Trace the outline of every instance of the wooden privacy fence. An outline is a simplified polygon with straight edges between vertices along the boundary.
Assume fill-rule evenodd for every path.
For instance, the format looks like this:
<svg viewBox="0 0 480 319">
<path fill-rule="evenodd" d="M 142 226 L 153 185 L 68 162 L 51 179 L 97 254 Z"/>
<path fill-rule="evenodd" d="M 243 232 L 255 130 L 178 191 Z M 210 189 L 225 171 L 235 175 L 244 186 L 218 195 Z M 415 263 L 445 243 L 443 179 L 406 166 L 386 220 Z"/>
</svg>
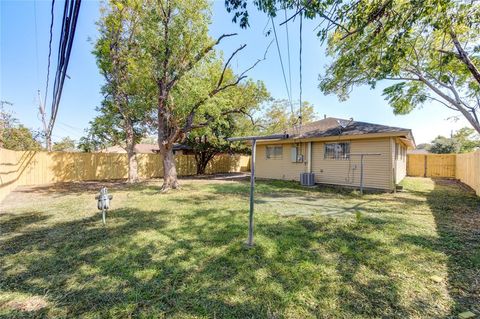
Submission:
<svg viewBox="0 0 480 319">
<path fill-rule="evenodd" d="M 456 157 L 456 176 L 459 180 L 473 188 L 480 197 L 480 151 L 474 153 L 458 154 Z"/>
<path fill-rule="evenodd" d="M 126 179 L 128 175 L 128 165 L 127 154 L 99 153 L 69 153 L 63 152 L 15 151 L 0 149 L 0 201 L 13 189 L 18 186 L 31 185 L 37 185 L 60 182 L 106 180 L 113 179 Z M 237 155 L 220 155 L 213 158 L 209 163 L 206 169 L 206 174 L 249 171 L 249 156 Z M 163 177 L 163 168 L 161 155 L 155 154 L 137 154 L 139 177 L 143 179 Z M 194 175 L 196 171 L 196 162 L 193 155 L 179 155 L 175 157 L 176 161 L 178 174 L 182 176 Z"/>
<path fill-rule="evenodd" d="M 411 176 L 434 177 L 438 177 L 455 178 L 456 161 L 456 154 L 408 154 L 407 161 L 407 175 Z"/>
<path fill-rule="evenodd" d="M 480 197 L 480 151 L 462 154 L 408 154 L 407 159 L 407 175 L 410 176 L 433 177 L 456 178 L 473 188 Z"/>
</svg>

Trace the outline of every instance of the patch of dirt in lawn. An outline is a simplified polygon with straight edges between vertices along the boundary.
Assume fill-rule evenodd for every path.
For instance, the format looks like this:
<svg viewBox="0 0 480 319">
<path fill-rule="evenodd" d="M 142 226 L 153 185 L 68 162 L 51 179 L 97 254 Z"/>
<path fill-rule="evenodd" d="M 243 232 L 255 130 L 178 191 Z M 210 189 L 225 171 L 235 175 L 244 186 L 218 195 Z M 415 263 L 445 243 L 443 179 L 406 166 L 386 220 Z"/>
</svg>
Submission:
<svg viewBox="0 0 480 319">
<path fill-rule="evenodd" d="M 453 187 L 457 187 L 466 192 L 474 194 L 475 192 L 476 191 L 469 186 L 455 179 L 437 178 L 432 179 L 434 180 L 435 184 L 443 186 Z"/>
<path fill-rule="evenodd" d="M 72 182 L 53 183 L 35 186 L 21 186 L 12 191 L 11 195 L 15 195 L 15 193 L 22 194 L 37 194 L 41 195 L 60 194 L 85 193 L 83 192 L 98 192 L 101 187 L 106 187 L 109 189 L 117 189 L 122 188 L 128 185 L 125 181 L 115 181 L 111 180 L 109 181 L 94 181 Z"/>
<path fill-rule="evenodd" d="M 39 296 L 34 296 L 29 298 L 21 300 L 12 300 L 4 304 L 3 307 L 25 312 L 31 312 L 40 310 L 47 307 L 48 303 L 47 302 L 43 297 Z"/>
<path fill-rule="evenodd" d="M 112 191 L 124 189 L 129 186 L 129 185 L 121 181 L 105 181 L 99 182 L 92 181 L 88 182 L 76 182 L 54 183 L 35 186 L 20 186 L 8 194 L 0 204 L 0 214 L 16 208 L 27 206 L 31 203 L 36 203 L 39 205 L 49 202 L 56 198 L 64 197 L 77 198 L 86 194 L 90 194 L 92 197 L 92 203 L 94 202 L 93 198 L 99 191 L 101 187 L 107 187 L 109 191 Z"/>
<path fill-rule="evenodd" d="M 249 180 L 250 178 L 250 173 L 248 172 L 241 172 L 237 173 L 226 173 L 222 174 L 204 175 L 200 175 L 183 177 L 179 177 L 180 179 L 205 180 L 212 180 L 219 181 L 223 180 L 227 181 L 234 180 Z"/>
<path fill-rule="evenodd" d="M 140 187 L 146 187 L 159 184 L 161 187 L 162 179 L 153 178 L 141 181 L 135 184 L 130 184 L 123 180 L 88 181 L 81 181 L 53 183 L 29 186 L 19 186 L 8 195 L 7 198 L 9 202 L 14 201 L 18 199 L 23 200 L 29 195 L 47 195 L 52 196 L 70 194 L 78 194 L 90 192 L 96 193 L 103 187 L 107 187 L 108 190 L 117 190 Z M 232 173 L 208 175 L 190 176 L 183 176 L 179 177 L 180 183 L 194 180 L 196 183 L 201 182 L 210 183 L 213 181 L 217 182 L 228 181 L 249 180 L 249 173 L 245 173 Z"/>
<path fill-rule="evenodd" d="M 341 201 L 333 199 L 318 198 L 305 196 L 292 196 L 284 197 L 272 195 L 272 196 L 261 194 L 256 197 L 255 201 L 259 208 L 268 211 L 273 211 L 283 216 L 311 216 L 315 215 L 332 216 L 340 217 L 341 216 L 348 216 L 362 210 L 362 206 L 366 201 L 358 201 L 358 203 L 352 203 L 352 201 L 345 203 Z"/>
</svg>

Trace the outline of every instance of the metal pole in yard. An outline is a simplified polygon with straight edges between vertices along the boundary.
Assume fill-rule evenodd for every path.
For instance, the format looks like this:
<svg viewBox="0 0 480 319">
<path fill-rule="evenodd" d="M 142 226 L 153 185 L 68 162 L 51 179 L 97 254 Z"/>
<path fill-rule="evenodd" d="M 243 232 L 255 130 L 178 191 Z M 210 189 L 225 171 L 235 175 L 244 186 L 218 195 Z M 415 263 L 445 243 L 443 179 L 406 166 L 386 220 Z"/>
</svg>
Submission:
<svg viewBox="0 0 480 319">
<path fill-rule="evenodd" d="M 255 177 L 255 166 L 256 148 L 256 144 L 257 140 L 277 140 L 286 139 L 290 136 L 287 134 L 273 134 L 275 135 L 261 136 L 255 136 L 237 137 L 227 138 L 227 141 L 231 142 L 238 141 L 252 141 L 252 155 L 251 168 L 250 191 L 250 200 L 249 223 L 249 230 L 247 244 L 248 248 L 253 246 L 254 228 L 254 199 Z"/>
<path fill-rule="evenodd" d="M 360 194 L 363 195 L 363 160 L 364 154 L 361 154 L 360 157 Z"/>
<path fill-rule="evenodd" d="M 383 154 L 377 153 L 351 153 L 350 156 L 360 156 L 360 194 L 363 195 L 364 185 L 364 164 L 363 159 L 364 161 L 364 156 L 379 156 Z"/>
<path fill-rule="evenodd" d="M 254 246 L 253 245 L 253 235 L 254 221 L 253 217 L 254 213 L 254 198 L 255 176 L 255 168 L 256 146 L 256 139 L 252 139 L 252 155 L 251 170 L 250 191 L 250 202 L 249 223 L 249 227 L 248 240 L 247 245 L 250 247 Z"/>
</svg>

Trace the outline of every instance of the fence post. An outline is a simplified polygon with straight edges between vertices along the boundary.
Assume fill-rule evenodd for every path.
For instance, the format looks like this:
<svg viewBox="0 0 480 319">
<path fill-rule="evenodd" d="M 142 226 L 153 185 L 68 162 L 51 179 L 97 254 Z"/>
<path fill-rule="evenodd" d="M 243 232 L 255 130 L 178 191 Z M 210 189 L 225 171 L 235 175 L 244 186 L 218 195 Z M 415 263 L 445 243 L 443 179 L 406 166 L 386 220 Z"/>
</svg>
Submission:
<svg viewBox="0 0 480 319">
<path fill-rule="evenodd" d="M 424 155 L 424 177 L 427 177 L 427 155 Z"/>
</svg>

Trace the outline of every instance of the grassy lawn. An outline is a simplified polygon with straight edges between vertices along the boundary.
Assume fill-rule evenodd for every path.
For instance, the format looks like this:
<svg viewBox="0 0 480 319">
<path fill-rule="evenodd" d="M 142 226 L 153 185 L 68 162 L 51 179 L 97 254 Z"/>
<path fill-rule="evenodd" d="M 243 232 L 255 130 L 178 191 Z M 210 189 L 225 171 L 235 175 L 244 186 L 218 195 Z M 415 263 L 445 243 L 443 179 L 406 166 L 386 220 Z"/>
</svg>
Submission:
<svg viewBox="0 0 480 319">
<path fill-rule="evenodd" d="M 129 187 L 121 184 L 109 185 L 114 198 L 104 228 L 94 198 L 100 184 L 79 184 L 23 189 L 11 194 L 0 208 L 0 317 L 163 318 L 456 318 L 458 313 L 469 310 L 480 314 L 480 200 L 454 182 L 409 178 L 404 181 L 405 192 L 394 194 L 371 194 L 361 197 L 354 192 L 325 188 L 306 189 L 289 182 L 258 181 L 255 239 L 256 245 L 251 250 L 245 247 L 248 212 L 248 181 L 184 180 L 182 190 L 160 195 L 158 181 Z"/>
</svg>

